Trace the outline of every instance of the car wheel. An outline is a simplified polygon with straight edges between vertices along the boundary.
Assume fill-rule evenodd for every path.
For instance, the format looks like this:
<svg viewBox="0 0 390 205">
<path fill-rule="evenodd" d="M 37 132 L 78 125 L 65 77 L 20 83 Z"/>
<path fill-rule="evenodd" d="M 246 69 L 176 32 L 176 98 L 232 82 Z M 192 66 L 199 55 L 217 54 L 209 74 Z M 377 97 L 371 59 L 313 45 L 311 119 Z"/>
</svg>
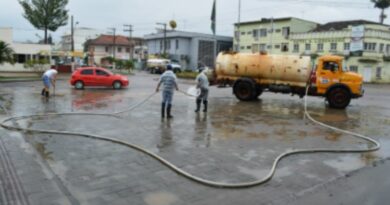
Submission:
<svg viewBox="0 0 390 205">
<path fill-rule="evenodd" d="M 115 81 L 113 84 L 113 88 L 116 89 L 121 89 L 122 85 L 123 84 L 119 81 Z"/>
<path fill-rule="evenodd" d="M 81 81 L 77 81 L 75 84 L 75 88 L 79 90 L 84 88 L 84 83 Z"/>
</svg>

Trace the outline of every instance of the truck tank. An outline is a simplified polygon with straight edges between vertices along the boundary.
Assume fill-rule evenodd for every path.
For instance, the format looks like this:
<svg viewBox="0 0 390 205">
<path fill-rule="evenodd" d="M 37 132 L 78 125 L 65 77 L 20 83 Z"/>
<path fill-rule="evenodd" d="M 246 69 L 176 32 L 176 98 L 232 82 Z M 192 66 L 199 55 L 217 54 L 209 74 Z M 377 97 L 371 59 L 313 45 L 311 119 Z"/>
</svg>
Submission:
<svg viewBox="0 0 390 205">
<path fill-rule="evenodd" d="M 306 56 L 282 55 L 271 55 L 259 53 L 254 54 L 246 53 L 220 53 L 217 58 L 216 63 L 216 73 L 217 81 L 221 82 L 228 81 L 233 81 L 239 78 L 247 77 L 253 79 L 258 83 L 263 84 L 278 84 L 294 86 L 305 87 L 308 80 L 309 80 L 311 71 L 311 62 L 310 57 Z"/>
</svg>

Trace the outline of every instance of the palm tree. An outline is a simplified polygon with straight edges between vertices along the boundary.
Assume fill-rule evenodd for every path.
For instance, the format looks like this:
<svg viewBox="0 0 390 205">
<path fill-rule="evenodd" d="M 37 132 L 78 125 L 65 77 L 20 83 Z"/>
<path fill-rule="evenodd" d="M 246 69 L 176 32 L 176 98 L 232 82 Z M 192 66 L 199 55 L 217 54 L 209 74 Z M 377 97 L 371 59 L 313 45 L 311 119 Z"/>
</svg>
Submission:
<svg viewBox="0 0 390 205">
<path fill-rule="evenodd" d="M 384 23 L 384 19 L 387 17 L 384 13 L 384 10 L 388 8 L 389 6 L 390 8 L 390 0 L 370 0 L 374 3 L 374 7 L 377 8 L 381 9 L 380 19 L 380 23 L 382 24 Z"/>
<path fill-rule="evenodd" d="M 10 48 L 9 44 L 6 43 L 2 41 L 0 41 L 0 65 L 1 65 L 6 62 L 8 62 L 12 64 L 14 63 L 13 56 L 14 51 L 12 50 L 14 49 Z"/>
</svg>

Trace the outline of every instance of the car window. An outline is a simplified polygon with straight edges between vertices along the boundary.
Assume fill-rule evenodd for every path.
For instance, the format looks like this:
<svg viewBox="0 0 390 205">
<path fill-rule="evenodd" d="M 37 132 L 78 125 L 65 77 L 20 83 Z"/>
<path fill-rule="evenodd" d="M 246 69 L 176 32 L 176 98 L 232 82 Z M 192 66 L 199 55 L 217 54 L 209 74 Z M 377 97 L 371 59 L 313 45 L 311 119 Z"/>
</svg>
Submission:
<svg viewBox="0 0 390 205">
<path fill-rule="evenodd" d="M 107 76 L 110 75 L 106 72 L 102 70 L 96 69 L 96 75 L 101 76 Z"/>
<path fill-rule="evenodd" d="M 93 70 L 91 69 L 86 69 L 81 71 L 81 75 L 93 75 Z"/>
</svg>

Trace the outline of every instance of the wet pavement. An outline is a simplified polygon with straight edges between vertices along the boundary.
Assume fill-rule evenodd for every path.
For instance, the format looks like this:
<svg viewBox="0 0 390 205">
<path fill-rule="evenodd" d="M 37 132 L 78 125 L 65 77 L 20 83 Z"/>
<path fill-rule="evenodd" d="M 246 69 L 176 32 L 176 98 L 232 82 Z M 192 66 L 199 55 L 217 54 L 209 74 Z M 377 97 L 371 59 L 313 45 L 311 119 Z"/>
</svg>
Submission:
<svg viewBox="0 0 390 205">
<path fill-rule="evenodd" d="M 311 154 L 291 156 L 282 160 L 273 179 L 264 185 L 247 189 L 220 189 L 207 187 L 185 179 L 148 156 L 120 145 L 81 137 L 13 132 L 1 128 L 0 165 L 0 204 L 136 204 L 159 205 L 188 204 L 379 204 L 385 204 L 390 198 L 383 190 L 389 190 L 388 171 L 390 167 L 390 104 L 389 85 L 367 85 L 365 97 L 353 101 L 346 110 L 328 109 L 321 98 L 310 97 L 308 109 L 316 120 L 372 137 L 382 143 L 382 149 L 374 153 L 354 154 Z M 211 180 L 234 183 L 262 179 L 268 172 L 275 157 L 285 151 L 304 148 L 366 148 L 366 142 L 328 130 L 313 124 L 303 117 L 303 100 L 288 95 L 265 93 L 256 102 L 240 102 L 232 95 L 231 88 L 221 88 L 211 87 L 209 112 L 197 114 L 193 111 L 195 106 L 194 99 L 181 93 L 174 93 L 173 120 L 160 120 L 160 93 L 135 110 L 122 114 L 120 118 L 101 116 L 76 116 L 44 117 L 18 122 L 23 127 L 88 133 L 111 137 L 142 146 L 161 156 L 181 168 L 196 176 Z M 40 97 L 41 82 L 2 83 L 0 89 L 0 102 L 7 107 L 12 115 L 23 115 L 66 112 L 89 112 L 110 113 L 124 110 L 148 97 L 154 90 L 159 76 L 140 73 L 130 77 L 130 87 L 119 91 L 106 88 L 96 88 L 79 91 L 71 88 L 65 80 L 59 80 L 55 96 L 47 102 Z M 193 86 L 192 81 L 180 79 L 179 86 L 181 90 L 186 90 Z M 3 111 L 0 118 L 7 118 Z"/>
</svg>

